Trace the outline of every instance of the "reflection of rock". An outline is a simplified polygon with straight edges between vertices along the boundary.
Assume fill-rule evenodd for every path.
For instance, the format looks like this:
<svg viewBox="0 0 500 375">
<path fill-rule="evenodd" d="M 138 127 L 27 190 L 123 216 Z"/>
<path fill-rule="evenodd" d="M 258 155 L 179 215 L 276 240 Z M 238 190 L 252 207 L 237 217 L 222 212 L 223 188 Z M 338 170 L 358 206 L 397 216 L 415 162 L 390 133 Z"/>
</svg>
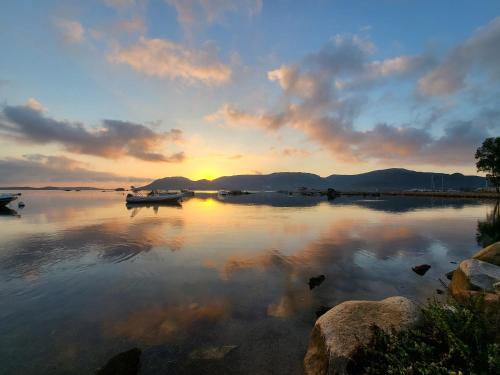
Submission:
<svg viewBox="0 0 500 375">
<path fill-rule="evenodd" d="M 311 290 L 320 285 L 324 282 L 325 278 L 324 274 L 319 276 L 310 278 L 308 283 L 309 285 L 310 290 Z"/>
<path fill-rule="evenodd" d="M 412 266 L 412 270 L 419 275 L 422 276 L 431 268 L 431 266 L 426 264 L 422 264 L 424 265 L 420 265 L 413 267 Z"/>
<path fill-rule="evenodd" d="M 454 272 L 449 288 L 452 295 L 456 299 L 460 301 L 476 294 L 480 294 L 484 293 L 485 302 L 489 305 L 495 307 L 500 301 L 500 294 L 498 290 L 495 286 L 500 280 L 500 241 L 476 253 L 471 259 L 464 260 Z"/>
<path fill-rule="evenodd" d="M 368 344 L 372 338 L 374 325 L 387 332 L 392 331 L 399 331 L 417 323 L 420 317 L 420 310 L 409 300 L 403 297 L 392 297 L 379 301 L 348 301 L 337 305 L 317 320 L 312 332 L 307 353 L 304 361 L 305 373 L 309 375 L 314 374 L 344 374 L 351 359 L 363 346 Z"/>
<path fill-rule="evenodd" d="M 134 348 L 128 351 L 120 353 L 113 357 L 107 362 L 105 366 L 100 369 L 96 372 L 96 375 L 135 375 L 139 373 L 140 367 L 140 362 L 141 350 L 137 348 Z"/>
</svg>

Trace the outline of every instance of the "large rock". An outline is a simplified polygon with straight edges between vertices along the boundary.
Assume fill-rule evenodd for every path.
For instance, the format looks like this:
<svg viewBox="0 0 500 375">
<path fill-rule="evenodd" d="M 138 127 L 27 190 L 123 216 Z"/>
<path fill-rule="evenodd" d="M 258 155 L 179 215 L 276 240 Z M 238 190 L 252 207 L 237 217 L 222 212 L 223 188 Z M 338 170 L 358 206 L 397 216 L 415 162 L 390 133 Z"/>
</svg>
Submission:
<svg viewBox="0 0 500 375">
<path fill-rule="evenodd" d="M 473 256 L 473 259 L 477 259 L 486 262 L 499 266 L 500 266 L 500 242 L 497 242 L 483 249 Z"/>
<path fill-rule="evenodd" d="M 462 273 L 465 286 L 466 289 L 484 292 L 495 292 L 494 284 L 500 281 L 500 268 L 499 266 L 475 259 L 468 259 L 462 262 L 461 262 L 456 272 L 458 274 Z M 452 283 L 455 278 L 455 274 L 452 279 Z"/>
<path fill-rule="evenodd" d="M 500 281 L 500 267 L 496 265 L 485 262 L 475 259 L 468 259 L 460 263 L 453 275 L 449 288 L 451 294 L 457 301 L 464 302 L 474 296 L 482 295 L 487 308 L 497 308 L 500 304 L 500 292 L 497 285 Z"/>
<path fill-rule="evenodd" d="M 500 304 L 500 292 L 497 285 L 500 280 L 500 241 L 483 249 L 477 253 L 470 259 L 464 260 L 453 274 L 449 289 L 451 294 L 457 301 L 466 301 L 476 295 L 482 295 L 487 307 L 492 308 L 497 308 Z"/>
<path fill-rule="evenodd" d="M 379 301 L 347 301 L 336 306 L 320 317 L 316 322 L 311 335 L 308 350 L 304 361 L 305 373 L 309 375 L 316 375 L 325 374 L 334 375 L 347 374 L 347 366 L 352 358 L 364 346 L 370 343 L 373 337 L 373 329 L 374 325 L 387 332 L 392 331 L 396 332 L 414 325 L 418 322 L 421 313 L 419 308 L 411 301 L 403 297 L 392 297 Z"/>
</svg>

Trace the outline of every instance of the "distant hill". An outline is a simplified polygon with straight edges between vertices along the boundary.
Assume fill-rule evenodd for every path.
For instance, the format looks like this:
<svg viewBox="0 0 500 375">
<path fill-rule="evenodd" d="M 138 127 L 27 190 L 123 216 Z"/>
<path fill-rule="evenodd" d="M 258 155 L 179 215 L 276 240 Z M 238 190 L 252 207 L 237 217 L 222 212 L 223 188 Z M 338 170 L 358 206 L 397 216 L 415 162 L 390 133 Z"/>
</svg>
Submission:
<svg viewBox="0 0 500 375">
<path fill-rule="evenodd" d="M 364 191 L 386 191 L 416 189 L 441 189 L 442 185 L 447 190 L 473 189 L 485 187 L 485 178 L 477 176 L 465 176 L 459 173 L 449 174 L 426 172 L 419 172 L 403 169 L 393 168 L 391 169 L 380 170 L 354 175 L 332 175 L 324 178 L 314 174 L 298 172 L 283 172 L 264 175 L 238 175 L 221 177 L 211 181 L 206 179 L 194 181 L 184 177 L 168 177 L 156 180 L 140 188 L 145 190 L 156 189 L 168 189 L 175 190 L 182 189 L 205 190 L 217 190 L 221 189 L 236 190 L 281 190 L 294 189 L 299 187 L 320 188 L 326 188 L 330 187 L 343 191 L 353 190 Z"/>
<path fill-rule="evenodd" d="M 59 187 L 49 186 L 41 187 L 19 186 L 7 186 L 3 187 L 0 187 L 0 190 L 104 190 L 104 189 L 93 187 Z"/>
</svg>

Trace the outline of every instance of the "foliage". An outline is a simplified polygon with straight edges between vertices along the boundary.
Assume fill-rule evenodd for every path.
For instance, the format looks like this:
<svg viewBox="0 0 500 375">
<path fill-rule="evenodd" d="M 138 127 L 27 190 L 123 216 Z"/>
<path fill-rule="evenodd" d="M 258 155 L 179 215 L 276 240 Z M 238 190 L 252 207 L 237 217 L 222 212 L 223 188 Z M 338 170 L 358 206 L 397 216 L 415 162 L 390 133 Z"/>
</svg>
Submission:
<svg viewBox="0 0 500 375">
<path fill-rule="evenodd" d="M 453 303 L 446 305 L 436 302 L 430 302 L 423 309 L 423 324 L 417 328 L 401 332 L 397 334 L 387 334 L 376 327 L 373 344 L 365 348 L 355 360 L 352 373 L 377 375 L 384 374 L 426 375 L 435 374 L 500 374 L 500 314 L 498 310 L 493 311 L 484 308 L 482 299 L 475 298 L 464 304 Z"/>
<path fill-rule="evenodd" d="M 486 220 L 478 221 L 476 238 L 479 245 L 483 247 L 483 248 L 500 241 L 500 202 L 497 202 L 494 208 L 491 213 L 487 214 Z"/>
<path fill-rule="evenodd" d="M 487 139 L 483 142 L 482 146 L 477 149 L 475 156 L 476 160 L 477 160 L 476 165 L 478 172 L 487 172 L 486 176 L 489 181 L 496 187 L 498 193 L 500 190 L 500 137 L 492 137 Z"/>
</svg>

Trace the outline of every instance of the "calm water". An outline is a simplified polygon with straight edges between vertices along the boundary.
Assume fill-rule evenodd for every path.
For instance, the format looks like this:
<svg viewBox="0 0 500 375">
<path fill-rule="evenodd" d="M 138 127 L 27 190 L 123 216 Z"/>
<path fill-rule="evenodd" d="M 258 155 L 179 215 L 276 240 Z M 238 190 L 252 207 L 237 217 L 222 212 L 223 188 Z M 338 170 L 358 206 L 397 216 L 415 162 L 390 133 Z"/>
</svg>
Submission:
<svg viewBox="0 0 500 375">
<path fill-rule="evenodd" d="M 143 374 L 173 373 L 203 368 L 214 373 L 289 374 L 299 373 L 317 307 L 352 299 L 378 299 L 395 295 L 409 296 L 421 302 L 435 295 L 444 273 L 457 266 L 452 264 L 476 252 L 479 247 L 476 238 L 478 221 L 484 221 L 493 209 L 493 204 L 472 201 L 396 198 L 369 200 L 340 198 L 331 203 L 313 198 L 295 198 L 272 194 L 229 198 L 225 202 L 206 196 L 189 199 L 180 207 L 152 207 L 126 208 L 122 192 L 25 192 L 22 199 L 27 205 L 21 210 L 0 212 L 0 374 L 89 374 L 117 353 L 137 346 L 143 350 Z M 238 346 L 221 361 L 208 361 L 189 367 L 197 351 L 227 345 Z M 411 267 L 422 263 L 432 264 L 431 270 L 422 278 L 411 271 Z M 308 279 L 319 274 L 326 275 L 325 283 L 309 291 Z"/>
</svg>

